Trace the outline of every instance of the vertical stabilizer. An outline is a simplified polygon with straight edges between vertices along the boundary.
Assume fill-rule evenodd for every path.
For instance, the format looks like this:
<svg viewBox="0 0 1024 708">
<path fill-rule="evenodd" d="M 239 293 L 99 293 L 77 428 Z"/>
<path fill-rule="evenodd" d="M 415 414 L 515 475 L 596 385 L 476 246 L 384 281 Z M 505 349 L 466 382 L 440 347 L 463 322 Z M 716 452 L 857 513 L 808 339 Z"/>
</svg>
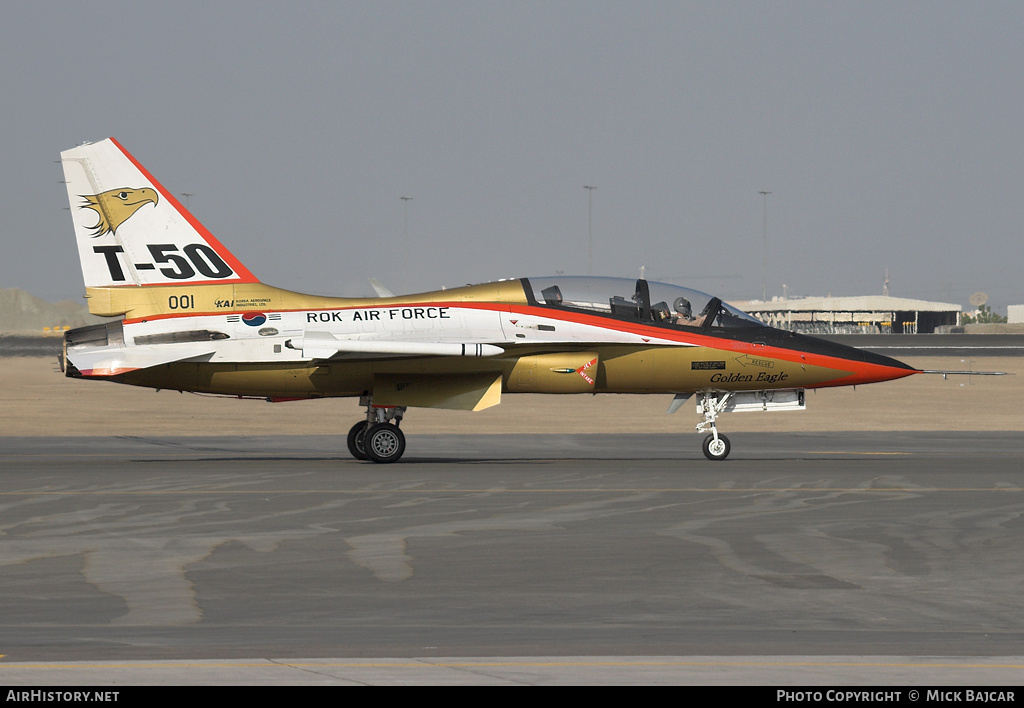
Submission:
<svg viewBox="0 0 1024 708">
<path fill-rule="evenodd" d="M 119 144 L 111 138 L 62 152 L 61 156 L 85 283 L 87 287 L 137 286 L 148 285 L 257 283 L 257 279 Z"/>
</svg>

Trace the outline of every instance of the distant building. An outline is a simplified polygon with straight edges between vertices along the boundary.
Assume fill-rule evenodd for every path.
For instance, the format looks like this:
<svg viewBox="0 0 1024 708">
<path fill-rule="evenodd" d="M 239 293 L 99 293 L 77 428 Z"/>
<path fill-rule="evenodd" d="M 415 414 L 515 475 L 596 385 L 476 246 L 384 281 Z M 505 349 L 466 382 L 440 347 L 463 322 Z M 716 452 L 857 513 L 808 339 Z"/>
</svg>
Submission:
<svg viewBox="0 0 1024 708">
<path fill-rule="evenodd" d="M 814 297 L 787 299 L 776 298 L 771 301 L 730 301 L 733 305 L 774 327 L 807 334 L 826 334 L 931 333 L 941 326 L 956 326 L 960 325 L 961 305 L 883 296 L 856 296 L 852 297 Z"/>
<path fill-rule="evenodd" d="M 1024 305 L 1010 305 L 1007 309 L 1007 324 L 1024 324 Z"/>
</svg>

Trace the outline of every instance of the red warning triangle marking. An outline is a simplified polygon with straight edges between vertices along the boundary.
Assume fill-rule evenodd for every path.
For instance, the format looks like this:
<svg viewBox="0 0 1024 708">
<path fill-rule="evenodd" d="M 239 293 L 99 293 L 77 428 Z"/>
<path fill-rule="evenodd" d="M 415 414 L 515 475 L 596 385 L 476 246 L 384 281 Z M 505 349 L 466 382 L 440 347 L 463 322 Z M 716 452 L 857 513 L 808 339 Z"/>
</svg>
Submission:
<svg viewBox="0 0 1024 708">
<path fill-rule="evenodd" d="M 517 324 L 518 320 L 510 320 L 510 321 L 513 325 Z"/>
<path fill-rule="evenodd" d="M 594 385 L 594 379 L 587 374 L 586 370 L 592 366 L 597 363 L 597 358 L 594 358 L 576 370 L 590 385 Z"/>
</svg>

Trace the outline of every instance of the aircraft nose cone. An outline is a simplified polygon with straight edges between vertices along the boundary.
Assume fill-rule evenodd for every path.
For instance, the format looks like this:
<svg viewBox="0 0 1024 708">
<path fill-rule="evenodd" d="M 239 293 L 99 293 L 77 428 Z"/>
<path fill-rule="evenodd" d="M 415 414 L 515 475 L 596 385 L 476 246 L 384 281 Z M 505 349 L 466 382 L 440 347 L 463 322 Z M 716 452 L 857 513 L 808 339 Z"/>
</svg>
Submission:
<svg viewBox="0 0 1024 708">
<path fill-rule="evenodd" d="M 837 363 L 836 368 L 850 372 L 849 377 L 844 377 L 836 381 L 836 385 L 847 385 L 887 381 L 902 378 L 918 372 L 918 370 L 896 359 L 866 350 L 830 342 L 829 355 L 842 361 Z"/>
<path fill-rule="evenodd" d="M 898 360 L 881 354 L 815 337 L 777 330 L 779 336 L 772 343 L 800 353 L 802 361 L 808 364 L 827 368 L 836 372 L 837 376 L 825 386 L 853 385 L 892 380 L 915 374 L 918 370 Z"/>
</svg>

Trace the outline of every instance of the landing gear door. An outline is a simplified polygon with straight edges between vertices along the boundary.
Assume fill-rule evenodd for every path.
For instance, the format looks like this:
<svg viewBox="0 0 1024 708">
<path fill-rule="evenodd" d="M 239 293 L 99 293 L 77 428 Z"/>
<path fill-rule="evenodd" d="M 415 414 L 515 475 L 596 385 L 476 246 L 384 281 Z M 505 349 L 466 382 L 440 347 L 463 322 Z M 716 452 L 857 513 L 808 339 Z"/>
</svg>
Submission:
<svg viewBox="0 0 1024 708">
<path fill-rule="evenodd" d="M 806 410 L 805 389 L 780 389 L 778 390 L 746 391 L 733 393 L 721 413 L 757 411 L 795 410 Z M 698 412 L 702 411 L 698 400 Z"/>
</svg>

